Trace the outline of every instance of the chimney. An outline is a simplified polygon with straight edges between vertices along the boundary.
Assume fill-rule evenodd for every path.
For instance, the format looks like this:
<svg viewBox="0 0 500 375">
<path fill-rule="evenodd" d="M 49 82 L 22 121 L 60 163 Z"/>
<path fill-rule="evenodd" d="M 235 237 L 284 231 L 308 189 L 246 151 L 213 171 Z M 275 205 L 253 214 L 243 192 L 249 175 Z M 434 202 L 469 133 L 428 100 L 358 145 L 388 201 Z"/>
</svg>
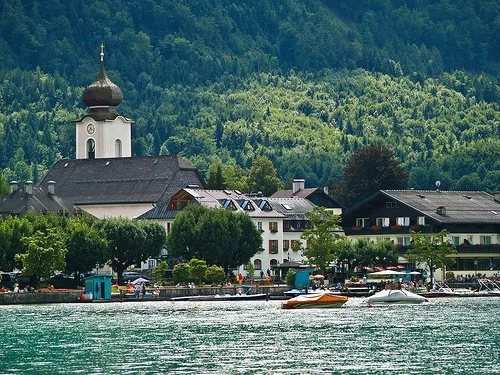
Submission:
<svg viewBox="0 0 500 375">
<path fill-rule="evenodd" d="M 26 180 L 25 187 L 25 192 L 29 195 L 33 195 L 33 182 L 29 180 L 27 182 Z"/>
<path fill-rule="evenodd" d="M 495 202 L 500 203 L 500 191 L 498 191 L 493 194 L 494 198 L 494 200 Z"/>
<path fill-rule="evenodd" d="M 11 194 L 17 191 L 18 189 L 18 182 L 14 180 L 10 181 L 10 194 Z"/>
<path fill-rule="evenodd" d="M 48 194 L 51 195 L 55 195 L 55 181 L 51 180 L 50 181 L 49 180 L 47 184 L 48 190 Z"/>
<path fill-rule="evenodd" d="M 304 189 L 305 181 L 304 179 L 293 179 L 293 189 L 292 193 L 295 194 L 300 190 Z"/>
</svg>

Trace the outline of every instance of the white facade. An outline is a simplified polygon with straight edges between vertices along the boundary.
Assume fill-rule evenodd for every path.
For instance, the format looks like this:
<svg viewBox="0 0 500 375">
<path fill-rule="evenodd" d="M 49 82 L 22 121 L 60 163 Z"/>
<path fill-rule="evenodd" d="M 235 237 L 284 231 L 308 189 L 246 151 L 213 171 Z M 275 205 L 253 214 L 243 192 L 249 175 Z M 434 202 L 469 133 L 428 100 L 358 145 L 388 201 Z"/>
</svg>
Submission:
<svg viewBox="0 0 500 375">
<path fill-rule="evenodd" d="M 76 128 L 76 159 L 85 159 L 92 158 L 92 144 L 94 147 L 94 158 L 132 157 L 131 148 L 131 127 L 132 121 L 122 116 L 118 116 L 113 120 L 101 120 L 97 121 L 90 116 L 86 116 L 81 121 L 75 122 Z"/>
</svg>

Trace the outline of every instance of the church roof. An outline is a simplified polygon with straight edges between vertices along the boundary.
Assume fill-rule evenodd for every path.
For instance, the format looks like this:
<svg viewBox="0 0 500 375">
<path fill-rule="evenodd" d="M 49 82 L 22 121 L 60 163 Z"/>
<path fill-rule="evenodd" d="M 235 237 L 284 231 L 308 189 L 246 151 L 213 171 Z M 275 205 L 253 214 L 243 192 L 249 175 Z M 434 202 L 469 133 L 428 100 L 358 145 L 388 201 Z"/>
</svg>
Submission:
<svg viewBox="0 0 500 375">
<path fill-rule="evenodd" d="M 154 203 L 170 199 L 171 196 L 181 189 L 189 185 L 195 185 L 204 186 L 204 181 L 196 168 L 176 154 L 175 155 L 161 156 L 117 158 L 81 159 L 74 160 L 66 159 L 58 161 L 39 183 L 42 188 L 46 189 L 48 182 L 52 180 L 56 182 L 57 195 L 77 205 L 112 204 Z"/>
<path fill-rule="evenodd" d="M 0 201 L 0 215 L 4 217 L 11 215 L 16 216 L 22 216 L 32 209 L 36 214 L 53 213 L 63 213 L 74 217 L 78 210 L 73 205 L 56 195 L 47 193 L 47 190 L 37 186 L 33 186 L 31 195 L 21 188 L 16 190 Z"/>
</svg>

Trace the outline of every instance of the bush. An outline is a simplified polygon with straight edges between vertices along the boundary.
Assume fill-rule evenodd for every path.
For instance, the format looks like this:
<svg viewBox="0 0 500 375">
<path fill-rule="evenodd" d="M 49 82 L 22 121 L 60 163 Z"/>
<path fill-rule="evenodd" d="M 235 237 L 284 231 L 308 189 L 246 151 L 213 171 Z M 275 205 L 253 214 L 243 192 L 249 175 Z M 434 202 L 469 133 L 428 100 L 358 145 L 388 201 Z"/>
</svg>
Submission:
<svg viewBox="0 0 500 375">
<path fill-rule="evenodd" d="M 291 268 L 292 269 L 289 269 L 286 275 L 286 282 L 288 286 L 293 287 L 295 286 L 296 273 L 297 273 L 295 269 Z"/>
</svg>

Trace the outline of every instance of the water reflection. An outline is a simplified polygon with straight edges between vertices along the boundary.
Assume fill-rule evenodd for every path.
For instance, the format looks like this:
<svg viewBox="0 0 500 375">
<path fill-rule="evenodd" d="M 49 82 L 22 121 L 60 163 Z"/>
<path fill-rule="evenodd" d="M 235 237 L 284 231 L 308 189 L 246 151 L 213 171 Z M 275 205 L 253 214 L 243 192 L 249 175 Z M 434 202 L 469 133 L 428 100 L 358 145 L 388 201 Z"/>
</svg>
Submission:
<svg viewBox="0 0 500 375">
<path fill-rule="evenodd" d="M 0 306 L 3 322 L 0 331 L 0 374 L 29 373 L 66 374 L 70 372 L 86 374 L 331 374 L 467 374 L 471 373 L 500 374 L 500 328 L 498 324 L 499 298 L 458 298 L 451 301 L 435 300 L 428 304 L 388 306 L 369 308 L 356 299 L 351 299 L 346 307 L 340 309 L 280 310 L 280 301 L 158 302 L 97 303 L 32 306 Z"/>
</svg>

